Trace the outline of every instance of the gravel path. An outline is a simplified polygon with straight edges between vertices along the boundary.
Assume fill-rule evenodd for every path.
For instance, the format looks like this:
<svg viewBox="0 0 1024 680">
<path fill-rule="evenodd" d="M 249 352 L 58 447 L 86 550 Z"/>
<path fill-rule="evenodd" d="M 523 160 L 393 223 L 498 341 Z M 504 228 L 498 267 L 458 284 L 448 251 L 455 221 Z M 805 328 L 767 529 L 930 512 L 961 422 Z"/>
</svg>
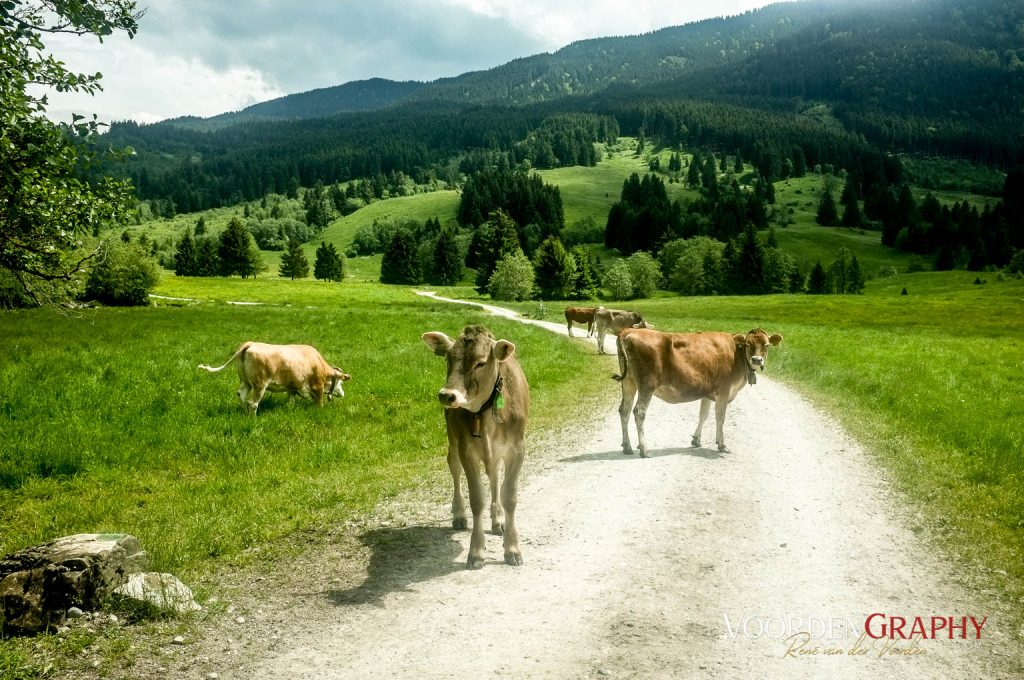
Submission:
<svg viewBox="0 0 1024 680">
<path fill-rule="evenodd" d="M 952 565 L 933 553 L 908 529 L 912 522 L 867 456 L 830 417 L 767 374 L 739 395 L 726 416 L 731 453 L 688 447 L 698 405 L 669 406 L 655 399 L 648 414 L 649 460 L 621 455 L 616 391 L 611 389 L 603 406 L 550 439 L 530 442 L 517 515 L 526 565 L 517 569 L 503 566 L 500 538 L 488 536 L 489 563 L 477 572 L 463 568 L 470 533 L 448 530 L 447 501 L 410 498 L 382 511 L 356 542 L 339 537 L 329 550 L 287 565 L 258 605 L 249 603 L 245 625 L 228 621 L 194 649 L 207 655 L 168 664 L 187 678 L 217 672 L 220 678 L 456 678 L 479 677 L 599 678 L 876 678 L 891 674 L 907 678 L 1008 677 L 1009 655 L 1019 655 L 1019 641 L 1000 627 L 998 614 L 970 596 Z M 870 613 L 905 616 L 989 616 L 980 640 L 929 640 L 918 643 L 857 640 Z M 253 584 L 237 584 L 240 602 Z M 563 325 L 529 321 L 565 333 Z"/>
</svg>

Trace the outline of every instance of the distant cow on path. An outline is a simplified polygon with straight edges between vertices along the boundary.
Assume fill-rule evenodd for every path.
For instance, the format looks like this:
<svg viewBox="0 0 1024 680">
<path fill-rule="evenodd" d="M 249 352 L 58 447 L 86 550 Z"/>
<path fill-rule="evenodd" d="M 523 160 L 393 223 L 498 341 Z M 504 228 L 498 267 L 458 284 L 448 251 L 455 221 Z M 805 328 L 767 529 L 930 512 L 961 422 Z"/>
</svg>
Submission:
<svg viewBox="0 0 1024 680">
<path fill-rule="evenodd" d="M 605 354 L 604 345 L 605 335 L 609 333 L 616 336 L 625 328 L 654 328 L 646 322 L 642 314 L 638 312 L 601 308 L 595 311 L 595 320 L 597 339 L 597 354 Z"/>
<path fill-rule="evenodd" d="M 594 329 L 595 317 L 595 312 L 600 309 L 605 309 L 602 305 L 601 307 L 567 307 L 564 312 L 565 318 L 567 323 L 568 335 L 572 337 L 573 322 L 587 325 L 587 337 L 592 337 Z"/>
<path fill-rule="evenodd" d="M 507 340 L 498 340 L 483 326 L 467 326 L 454 341 L 442 332 L 429 332 L 422 335 L 422 340 L 434 354 L 447 358 L 447 379 L 437 395 L 444 409 L 448 443 L 448 464 L 453 479 L 452 524 L 454 528 L 466 528 L 466 511 L 461 489 L 461 473 L 465 472 L 473 517 L 472 533 L 467 566 L 475 569 L 483 566 L 485 541 L 482 514 L 486 503 L 479 468 L 484 467 L 490 483 L 492 532 L 503 535 L 504 559 L 507 564 L 517 566 L 523 563 L 515 522 L 519 474 L 525 454 L 525 430 L 529 407 L 529 387 L 515 354 L 515 346 Z M 504 462 L 504 477 L 498 494 L 499 466 Z"/>
<path fill-rule="evenodd" d="M 329 365 L 314 347 L 307 345 L 280 345 L 249 341 L 242 344 L 225 364 L 216 368 L 203 364 L 198 367 L 212 373 L 221 371 L 236 360 L 240 384 L 238 394 L 240 401 L 248 407 L 250 413 L 254 416 L 266 391 L 289 393 L 291 400 L 296 396 L 313 399 L 321 407 L 325 398 L 344 397 L 343 382 L 351 379 L 350 375 L 343 372 L 340 368 Z"/>
<path fill-rule="evenodd" d="M 625 329 L 619 336 L 618 356 L 621 374 L 612 377 L 621 382 L 622 396 L 619 411 L 621 420 L 623 453 L 632 454 L 628 433 L 629 412 L 633 410 L 637 431 L 640 457 L 648 457 L 643 428 L 646 412 L 653 395 L 671 404 L 701 400 L 699 419 L 691 444 L 700 447 L 702 427 L 709 413 L 712 399 L 715 403 L 716 425 L 716 442 L 719 451 L 728 451 L 724 441 L 723 426 L 727 406 L 745 385 L 756 383 L 756 370 L 763 371 L 769 346 L 781 344 L 783 337 L 777 334 L 769 335 L 761 329 L 753 329 L 745 335 L 720 332 L 686 333 L 670 333 L 641 329 Z"/>
</svg>

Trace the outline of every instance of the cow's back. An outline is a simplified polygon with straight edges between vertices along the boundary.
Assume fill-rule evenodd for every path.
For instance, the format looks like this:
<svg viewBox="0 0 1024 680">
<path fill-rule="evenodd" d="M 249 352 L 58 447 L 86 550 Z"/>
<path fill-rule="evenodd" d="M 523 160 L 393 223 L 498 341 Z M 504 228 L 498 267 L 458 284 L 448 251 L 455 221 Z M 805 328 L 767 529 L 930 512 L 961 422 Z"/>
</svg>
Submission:
<svg viewBox="0 0 1024 680">
<path fill-rule="evenodd" d="M 620 347 L 626 364 L 627 377 L 639 384 L 647 384 L 658 397 L 669 402 L 689 401 L 712 396 L 718 388 L 731 380 L 735 363 L 735 340 L 731 334 L 718 332 L 688 333 L 669 333 L 639 328 L 625 328 L 619 336 Z"/>
<path fill-rule="evenodd" d="M 249 342 L 240 356 L 239 370 L 252 385 L 264 385 L 271 382 L 287 389 L 293 389 L 305 385 L 312 379 L 321 374 L 326 375 L 329 368 L 325 361 L 316 349 L 308 345 L 277 345 L 255 342 Z"/>
</svg>

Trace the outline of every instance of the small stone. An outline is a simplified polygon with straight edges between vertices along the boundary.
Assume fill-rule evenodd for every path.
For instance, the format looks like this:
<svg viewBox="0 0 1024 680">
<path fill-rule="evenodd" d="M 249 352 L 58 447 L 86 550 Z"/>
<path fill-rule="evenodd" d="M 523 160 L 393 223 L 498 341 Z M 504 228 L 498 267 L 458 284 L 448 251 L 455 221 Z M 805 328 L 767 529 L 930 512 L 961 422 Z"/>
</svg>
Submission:
<svg viewBox="0 0 1024 680">
<path fill-rule="evenodd" d="M 780 547 L 784 548 L 787 547 L 787 543 L 782 543 L 781 542 Z"/>
<path fill-rule="evenodd" d="M 212 673 L 208 673 L 205 677 L 209 680 L 218 680 L 220 675 L 216 672 L 210 672 Z"/>
<path fill-rule="evenodd" d="M 600 668 L 597 672 L 598 675 L 603 676 L 610 676 L 611 674 L 609 670 L 604 668 Z"/>
<path fill-rule="evenodd" d="M 173 638 L 172 642 L 176 645 L 182 645 L 185 643 L 185 639 L 183 636 L 179 635 Z"/>
<path fill-rule="evenodd" d="M 109 622 L 112 623 L 118 623 L 119 619 L 118 618 L 115 614 L 110 614 L 108 618 Z"/>
<path fill-rule="evenodd" d="M 78 607 L 72 607 L 67 610 L 67 618 L 77 619 L 84 616 L 84 612 Z"/>
<path fill-rule="evenodd" d="M 67 634 L 70 630 L 71 629 L 67 626 L 59 626 L 56 631 L 58 636 L 59 635 L 63 635 Z"/>
<path fill-rule="evenodd" d="M 246 620 L 244 616 L 238 616 L 234 621 L 238 624 L 244 624 Z"/>
</svg>

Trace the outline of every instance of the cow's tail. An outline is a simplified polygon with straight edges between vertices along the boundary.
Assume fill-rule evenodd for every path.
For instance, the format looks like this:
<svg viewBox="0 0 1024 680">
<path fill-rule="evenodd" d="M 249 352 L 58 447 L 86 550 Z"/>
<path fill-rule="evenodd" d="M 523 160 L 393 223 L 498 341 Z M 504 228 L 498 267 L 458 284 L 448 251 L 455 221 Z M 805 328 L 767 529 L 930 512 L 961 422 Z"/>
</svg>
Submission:
<svg viewBox="0 0 1024 680">
<path fill-rule="evenodd" d="M 612 379 L 616 381 L 621 382 L 626 379 L 628 370 L 628 365 L 624 347 L 625 342 L 629 339 L 620 337 L 616 339 L 616 344 L 620 373 L 612 375 Z"/>
<path fill-rule="evenodd" d="M 225 364 L 215 368 L 205 364 L 200 364 L 197 368 L 203 369 L 211 373 L 215 373 L 224 369 L 228 366 L 248 349 L 251 343 L 250 342 L 246 342 L 238 348 Z"/>
</svg>

